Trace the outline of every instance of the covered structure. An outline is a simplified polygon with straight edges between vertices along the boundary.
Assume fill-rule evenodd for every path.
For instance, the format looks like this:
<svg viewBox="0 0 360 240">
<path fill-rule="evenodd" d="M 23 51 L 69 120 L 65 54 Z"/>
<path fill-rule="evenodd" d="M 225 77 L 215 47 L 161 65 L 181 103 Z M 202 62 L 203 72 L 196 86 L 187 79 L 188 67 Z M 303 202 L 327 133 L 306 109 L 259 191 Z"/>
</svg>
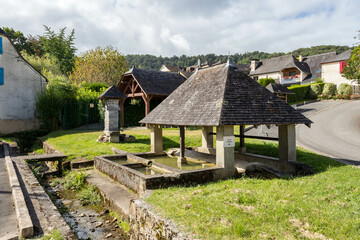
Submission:
<svg viewBox="0 0 360 240">
<path fill-rule="evenodd" d="M 156 152 L 162 151 L 162 125 L 177 125 L 180 129 L 180 161 L 184 158 L 185 126 L 202 126 L 202 146 L 199 151 L 210 153 L 213 148 L 213 127 L 216 127 L 216 163 L 217 167 L 223 168 L 220 178 L 230 177 L 235 174 L 234 160 L 235 150 L 235 144 L 234 125 L 240 125 L 240 148 L 240 153 L 244 148 L 244 131 L 245 125 L 266 125 L 275 124 L 279 126 L 279 162 L 286 163 L 290 161 L 296 161 L 296 147 L 295 124 L 305 124 L 310 125 L 312 122 L 296 110 L 266 89 L 229 62 L 200 69 L 196 72 L 144 118 L 140 121 L 151 125 L 151 151 Z"/>
<path fill-rule="evenodd" d="M 158 99 L 163 100 L 185 81 L 187 79 L 185 77 L 178 73 L 158 71 L 142 69 L 132 67 L 128 72 L 124 73 L 117 87 L 128 98 L 138 98 L 142 99 L 145 103 L 145 117 L 150 111 L 150 101 L 153 99 Z M 121 102 L 121 121 L 122 127 L 124 124 L 124 108 L 125 98 Z"/>
<path fill-rule="evenodd" d="M 285 86 L 281 84 L 271 83 L 267 85 L 266 88 L 267 89 L 271 92 L 273 93 L 280 98 L 283 98 L 287 104 L 288 101 L 287 98 L 288 95 L 294 95 L 295 93 L 291 91 Z"/>
</svg>

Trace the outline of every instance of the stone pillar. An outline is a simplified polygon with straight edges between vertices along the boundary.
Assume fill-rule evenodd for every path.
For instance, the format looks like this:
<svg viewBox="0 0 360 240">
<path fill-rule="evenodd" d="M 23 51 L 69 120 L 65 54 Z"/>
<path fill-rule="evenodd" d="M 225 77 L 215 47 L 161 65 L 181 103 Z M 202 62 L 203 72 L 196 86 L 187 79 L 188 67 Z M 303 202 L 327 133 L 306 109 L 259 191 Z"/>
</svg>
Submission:
<svg viewBox="0 0 360 240">
<path fill-rule="evenodd" d="M 238 126 L 240 127 L 240 144 L 238 152 L 241 153 L 246 153 L 245 140 L 245 138 L 243 137 L 245 134 L 245 126 L 243 125 Z"/>
<path fill-rule="evenodd" d="M 160 125 L 151 125 L 151 152 L 157 153 L 163 151 L 163 147 L 162 130 L 162 126 Z"/>
<path fill-rule="evenodd" d="M 177 161 L 180 163 L 182 163 L 186 162 L 185 153 L 185 127 L 183 126 L 179 126 L 180 134 L 180 156 L 179 156 Z"/>
<path fill-rule="evenodd" d="M 221 178 L 233 177 L 235 173 L 234 160 L 234 149 L 235 145 L 234 128 L 233 126 L 218 126 L 216 132 L 216 166 L 219 167 L 224 168 Z"/>
<path fill-rule="evenodd" d="M 119 100 L 117 99 L 107 99 L 105 102 L 105 123 L 104 132 L 106 135 L 110 140 L 110 142 L 114 142 L 118 143 L 120 134 L 119 131 Z"/>
<path fill-rule="evenodd" d="M 296 161 L 296 137 L 295 124 L 290 124 L 288 125 L 280 125 L 278 126 L 279 138 L 279 160 L 282 161 Z"/>
<path fill-rule="evenodd" d="M 212 126 L 203 126 L 202 129 L 202 148 L 205 149 L 213 148 L 213 135 L 209 134 L 212 132 L 213 128 Z"/>
</svg>

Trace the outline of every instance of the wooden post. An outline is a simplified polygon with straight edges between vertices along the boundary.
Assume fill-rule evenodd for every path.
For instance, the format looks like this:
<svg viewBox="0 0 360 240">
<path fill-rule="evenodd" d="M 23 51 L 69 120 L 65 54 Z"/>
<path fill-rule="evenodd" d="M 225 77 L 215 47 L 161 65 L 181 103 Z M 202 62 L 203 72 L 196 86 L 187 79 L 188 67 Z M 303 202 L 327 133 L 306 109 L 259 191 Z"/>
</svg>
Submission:
<svg viewBox="0 0 360 240">
<path fill-rule="evenodd" d="M 240 143 L 239 150 L 237 150 L 241 153 L 245 153 L 246 152 L 245 143 L 245 138 L 241 136 L 244 136 L 245 134 L 245 127 L 244 125 L 240 125 Z"/>
<path fill-rule="evenodd" d="M 178 158 L 178 162 L 186 162 L 185 155 L 185 127 L 183 126 L 179 126 L 180 134 L 180 157 Z"/>
<path fill-rule="evenodd" d="M 142 96 L 145 103 L 145 116 L 147 116 L 150 111 L 150 101 L 152 97 L 152 96 L 147 95 L 143 94 Z M 148 128 L 148 124 L 146 122 L 146 128 Z"/>
</svg>

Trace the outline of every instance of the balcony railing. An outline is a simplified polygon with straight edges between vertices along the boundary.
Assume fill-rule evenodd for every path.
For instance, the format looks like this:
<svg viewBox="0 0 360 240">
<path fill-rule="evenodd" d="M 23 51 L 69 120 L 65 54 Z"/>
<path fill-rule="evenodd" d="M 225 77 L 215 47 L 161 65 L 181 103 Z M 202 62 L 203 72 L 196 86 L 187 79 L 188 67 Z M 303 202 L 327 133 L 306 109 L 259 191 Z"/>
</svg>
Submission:
<svg viewBox="0 0 360 240">
<path fill-rule="evenodd" d="M 283 77 L 280 79 L 280 83 L 282 84 L 293 83 L 300 82 L 301 80 L 299 76 L 293 76 L 291 77 Z"/>
</svg>

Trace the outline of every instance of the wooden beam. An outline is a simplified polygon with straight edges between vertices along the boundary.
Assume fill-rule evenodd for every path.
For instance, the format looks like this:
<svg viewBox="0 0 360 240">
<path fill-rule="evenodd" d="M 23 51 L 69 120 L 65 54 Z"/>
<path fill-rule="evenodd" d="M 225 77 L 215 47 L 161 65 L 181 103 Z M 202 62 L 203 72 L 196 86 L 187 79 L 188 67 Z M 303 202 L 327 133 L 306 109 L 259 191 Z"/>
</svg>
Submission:
<svg viewBox="0 0 360 240">
<path fill-rule="evenodd" d="M 180 157 L 181 159 L 185 158 L 185 127 L 183 126 L 179 126 L 180 134 Z"/>
<path fill-rule="evenodd" d="M 133 79 L 130 79 L 125 88 L 123 92 L 125 95 L 127 90 L 129 88 L 131 83 L 132 83 Z"/>
<path fill-rule="evenodd" d="M 142 93 L 137 93 L 131 94 L 133 93 L 128 94 L 124 94 L 128 97 L 141 97 L 145 94 L 141 92 Z"/>
<path fill-rule="evenodd" d="M 250 138 L 255 139 L 270 140 L 278 141 L 279 139 L 280 138 L 270 137 L 255 136 L 247 135 L 234 135 L 235 137 Z M 211 135 L 216 135 L 216 133 L 212 132 L 208 133 Z"/>
</svg>

